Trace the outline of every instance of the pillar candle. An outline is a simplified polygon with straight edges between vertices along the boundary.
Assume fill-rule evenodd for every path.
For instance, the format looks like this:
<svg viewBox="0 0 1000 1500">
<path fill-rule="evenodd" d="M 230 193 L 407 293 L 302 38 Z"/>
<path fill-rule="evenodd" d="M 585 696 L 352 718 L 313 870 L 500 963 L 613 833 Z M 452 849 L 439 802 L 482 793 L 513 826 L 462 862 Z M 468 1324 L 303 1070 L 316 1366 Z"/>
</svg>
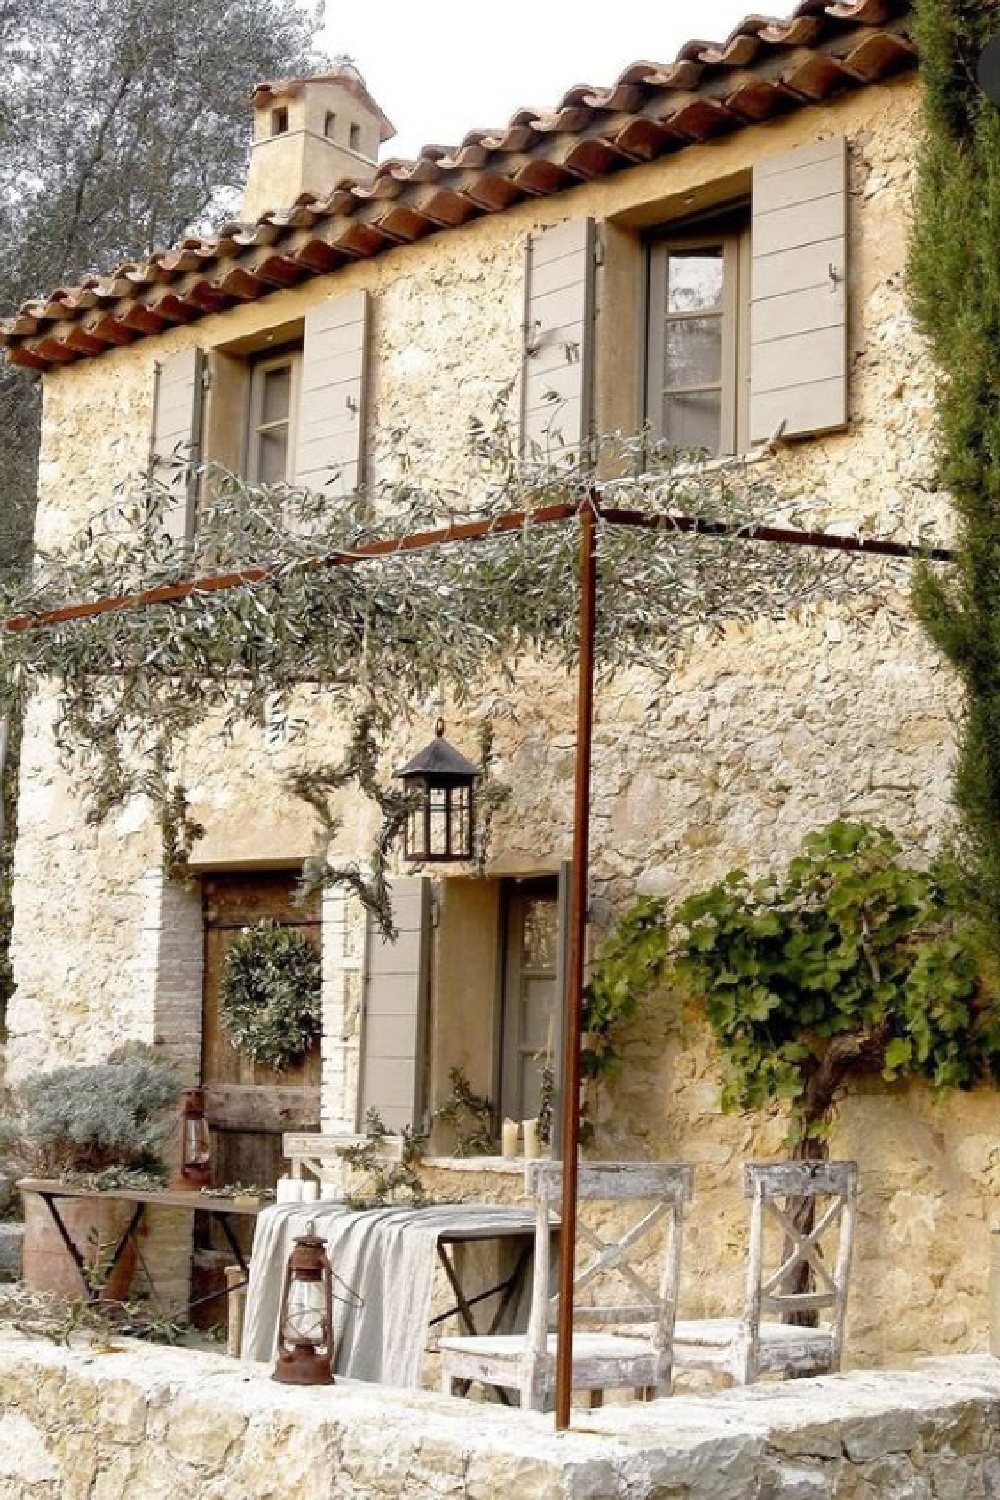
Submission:
<svg viewBox="0 0 1000 1500">
<path fill-rule="evenodd" d="M 502 1125 L 502 1153 L 504 1157 L 515 1157 L 517 1152 L 518 1123 L 513 1120 L 505 1118 Z"/>
<path fill-rule="evenodd" d="M 523 1134 L 523 1149 L 525 1160 L 537 1159 L 539 1152 L 538 1125 L 537 1119 L 529 1119 L 522 1122 Z"/>
<path fill-rule="evenodd" d="M 285 1175 L 278 1179 L 276 1191 L 276 1202 L 280 1204 L 297 1202 L 301 1201 L 301 1191 L 303 1184 L 296 1178 Z"/>
<path fill-rule="evenodd" d="M 308 1203 L 318 1201 L 319 1197 L 319 1182 L 315 1179 L 310 1179 L 304 1181 L 299 1184 L 300 1190 L 300 1201 Z"/>
</svg>

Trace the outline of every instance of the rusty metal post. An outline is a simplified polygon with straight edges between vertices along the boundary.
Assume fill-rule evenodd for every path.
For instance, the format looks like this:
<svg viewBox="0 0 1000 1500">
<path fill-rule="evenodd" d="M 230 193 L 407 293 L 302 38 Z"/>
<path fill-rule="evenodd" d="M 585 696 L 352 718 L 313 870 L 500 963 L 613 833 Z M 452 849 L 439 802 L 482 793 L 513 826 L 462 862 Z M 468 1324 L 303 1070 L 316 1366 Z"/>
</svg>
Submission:
<svg viewBox="0 0 1000 1500">
<path fill-rule="evenodd" d="M 597 553 L 596 502 L 589 500 L 580 512 L 579 645 L 573 839 L 571 882 L 569 951 L 564 1002 L 563 1047 L 563 1168 L 556 1355 L 556 1428 L 561 1431 L 569 1427 L 571 1416 L 575 1249 L 580 1121 L 581 1050 L 589 875 L 589 848 L 597 583 Z"/>
</svg>

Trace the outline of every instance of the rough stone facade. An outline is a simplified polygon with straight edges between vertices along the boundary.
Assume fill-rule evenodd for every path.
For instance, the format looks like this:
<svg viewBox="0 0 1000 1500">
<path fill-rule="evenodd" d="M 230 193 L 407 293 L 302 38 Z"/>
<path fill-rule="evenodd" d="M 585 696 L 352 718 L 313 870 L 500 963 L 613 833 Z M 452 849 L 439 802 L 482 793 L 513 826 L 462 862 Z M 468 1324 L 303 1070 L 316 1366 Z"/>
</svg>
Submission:
<svg viewBox="0 0 1000 1500">
<path fill-rule="evenodd" d="M 915 532 L 926 522 L 947 523 L 932 480 L 932 371 L 906 309 L 904 273 L 919 87 L 905 78 L 478 222 L 46 377 L 38 541 L 55 547 L 139 473 L 147 458 L 155 359 L 197 342 L 211 351 L 289 324 L 332 289 L 368 288 L 374 300 L 369 470 L 375 479 L 392 473 L 402 432 L 412 461 L 461 494 L 469 492 L 468 425 L 518 373 L 522 348 L 524 238 L 538 224 L 590 213 L 613 239 L 624 217 L 657 202 L 667 211 L 708 182 L 745 180 L 756 158 L 836 131 L 850 140 L 851 423 L 846 431 L 788 446 L 755 464 L 753 476 L 773 479 L 786 510 L 830 523 Z M 884 606 L 863 622 L 821 608 L 780 624 L 757 622 L 694 642 L 669 685 L 630 676 L 602 691 L 596 721 L 593 844 L 595 925 L 604 926 L 638 890 L 676 895 L 743 863 L 759 868 L 787 859 L 805 833 L 841 813 L 889 823 L 912 851 L 933 849 L 947 829 L 956 686 L 909 619 L 899 583 L 887 582 Z M 200 1023 L 198 912 L 162 883 L 156 820 L 137 802 L 101 831 L 88 826 L 52 744 L 50 704 L 36 702 L 25 735 L 15 889 L 14 960 L 18 989 L 10 1010 L 9 1077 L 63 1062 L 94 1060 L 131 1035 L 173 1047 L 184 1069 L 196 1066 Z M 832 1149 L 861 1162 L 862 1212 L 848 1348 L 853 1362 L 898 1362 L 932 1350 L 967 1351 L 985 1347 L 987 1238 L 1000 1150 L 996 1095 L 984 1092 L 935 1104 L 920 1091 L 872 1087 L 843 1104 Z M 719 1114 L 717 1064 L 695 1024 L 666 999 L 653 1004 L 628 1044 L 626 1068 L 603 1108 L 601 1147 L 608 1155 L 682 1157 L 699 1165 L 685 1264 L 685 1313 L 732 1311 L 744 1259 L 746 1219 L 738 1167 L 747 1156 L 781 1151 L 781 1123 L 734 1121 Z M 206 730 L 187 749 L 187 774 L 196 816 L 208 829 L 198 857 L 209 866 L 304 856 L 312 843 L 310 817 L 281 790 L 281 774 L 303 757 L 335 754 L 339 730 L 330 714 L 309 701 L 307 740 L 291 746 L 245 730 L 231 743 Z M 528 681 L 500 725 L 501 776 L 517 789 L 496 822 L 490 876 L 553 869 L 569 852 L 574 737 L 571 684 Z M 350 924 L 332 901 L 327 904 L 323 1123 L 342 1126 L 354 1116 L 357 974 Z M 598 336 L 597 425 L 624 424 L 633 373 Z M 475 1069 L 476 1028 L 448 1037 L 443 1012 L 434 1014 L 437 1079 L 451 1060 Z M 345 807 L 344 849 L 364 851 L 373 831 L 357 808 Z M 598 328 L 622 314 L 608 269 L 598 279 Z M 452 718 L 459 743 L 472 726 Z"/>
<path fill-rule="evenodd" d="M 993 1360 L 940 1360 L 913 1374 L 834 1377 L 799 1384 L 577 1413 L 573 1430 L 553 1440 L 551 1417 L 475 1403 L 349 1383 L 315 1390 L 277 1386 L 262 1369 L 237 1368 L 219 1357 L 152 1348 L 63 1349 L 6 1335 L 0 1339 L 0 1487 L 6 1500 L 38 1500 L 56 1493 L 63 1500 L 209 1500 L 237 1494 L 244 1500 L 408 1500 L 499 1500 L 515 1486 L 522 1500 L 959 1500 L 991 1500 L 1000 1494 L 1000 1366 Z"/>
</svg>

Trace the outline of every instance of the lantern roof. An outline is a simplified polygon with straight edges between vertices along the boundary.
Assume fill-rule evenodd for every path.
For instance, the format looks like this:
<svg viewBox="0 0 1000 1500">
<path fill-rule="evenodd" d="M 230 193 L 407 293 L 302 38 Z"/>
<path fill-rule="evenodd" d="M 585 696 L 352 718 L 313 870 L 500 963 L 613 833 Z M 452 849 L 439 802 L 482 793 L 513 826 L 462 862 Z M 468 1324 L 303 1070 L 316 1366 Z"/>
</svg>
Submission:
<svg viewBox="0 0 1000 1500">
<path fill-rule="evenodd" d="M 397 774 L 400 778 L 427 777 L 470 781 L 479 775 L 478 768 L 474 765 L 444 738 L 444 723 L 439 720 L 436 728 L 434 740 L 415 755 Z"/>
</svg>

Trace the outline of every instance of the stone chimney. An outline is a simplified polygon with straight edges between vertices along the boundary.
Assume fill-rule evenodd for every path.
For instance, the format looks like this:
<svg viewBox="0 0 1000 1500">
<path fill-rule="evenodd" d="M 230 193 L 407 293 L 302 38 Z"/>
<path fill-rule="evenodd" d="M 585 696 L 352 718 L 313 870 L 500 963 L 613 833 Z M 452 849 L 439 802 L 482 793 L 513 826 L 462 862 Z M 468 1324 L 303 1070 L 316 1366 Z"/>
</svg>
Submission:
<svg viewBox="0 0 1000 1500">
<path fill-rule="evenodd" d="M 326 197 L 343 178 L 370 179 L 377 165 L 380 145 L 394 137 L 395 129 L 368 92 L 361 74 L 349 59 L 342 58 L 328 74 L 259 84 L 253 93 L 254 137 L 242 208 L 243 221 L 253 222 L 266 212 L 289 208 L 304 191 Z"/>
</svg>

